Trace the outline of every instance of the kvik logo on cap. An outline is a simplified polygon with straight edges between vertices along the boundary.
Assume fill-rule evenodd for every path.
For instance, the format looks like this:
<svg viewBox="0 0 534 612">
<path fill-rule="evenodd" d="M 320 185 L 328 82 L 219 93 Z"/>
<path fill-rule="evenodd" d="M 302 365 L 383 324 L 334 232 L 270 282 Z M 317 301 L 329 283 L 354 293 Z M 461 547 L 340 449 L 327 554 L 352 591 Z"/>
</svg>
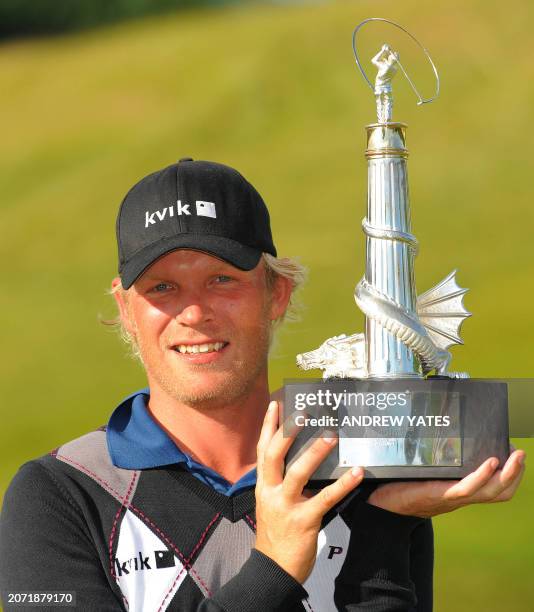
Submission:
<svg viewBox="0 0 534 612">
<path fill-rule="evenodd" d="M 177 200 L 176 206 L 170 206 L 153 212 L 147 211 L 145 213 L 145 228 L 155 224 L 158 220 L 162 221 L 166 218 L 174 217 L 176 210 L 176 215 L 179 216 L 184 215 L 189 216 L 191 215 L 190 204 L 182 204 L 182 200 Z M 215 203 L 206 201 L 197 200 L 195 203 L 196 215 L 206 217 L 215 218 L 217 217 Z"/>
</svg>

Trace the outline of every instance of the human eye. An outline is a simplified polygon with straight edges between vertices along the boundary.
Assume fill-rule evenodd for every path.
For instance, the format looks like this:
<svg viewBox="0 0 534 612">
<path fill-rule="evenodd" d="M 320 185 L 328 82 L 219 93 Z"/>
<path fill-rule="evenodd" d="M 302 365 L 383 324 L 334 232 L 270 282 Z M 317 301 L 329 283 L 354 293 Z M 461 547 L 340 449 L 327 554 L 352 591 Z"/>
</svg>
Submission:
<svg viewBox="0 0 534 612">
<path fill-rule="evenodd" d="M 232 281 L 234 279 L 233 278 L 227 275 L 220 274 L 222 275 L 217 275 L 215 279 L 217 283 L 221 283 L 224 284 Z"/>
<path fill-rule="evenodd" d="M 154 293 L 162 293 L 172 288 L 172 287 L 169 283 L 161 282 L 152 287 L 150 291 Z"/>
</svg>

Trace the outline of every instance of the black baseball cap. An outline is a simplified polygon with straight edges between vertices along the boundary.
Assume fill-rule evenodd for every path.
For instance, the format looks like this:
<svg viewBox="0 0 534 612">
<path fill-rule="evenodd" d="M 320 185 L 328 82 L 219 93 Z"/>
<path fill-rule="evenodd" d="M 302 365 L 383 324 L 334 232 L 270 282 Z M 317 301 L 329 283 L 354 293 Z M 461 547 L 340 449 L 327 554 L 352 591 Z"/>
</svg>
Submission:
<svg viewBox="0 0 534 612">
<path fill-rule="evenodd" d="M 272 238 L 269 213 L 263 199 L 253 186 L 235 169 L 220 163 L 182 158 L 178 162 L 145 177 L 133 186 L 122 201 L 118 214 L 116 225 L 119 261 L 119 271 L 123 288 L 128 289 L 142 273 L 159 258 L 169 252 L 181 248 L 200 250 L 224 260 L 242 270 L 250 270 L 256 267 L 264 251 L 276 257 L 276 250 Z"/>
</svg>

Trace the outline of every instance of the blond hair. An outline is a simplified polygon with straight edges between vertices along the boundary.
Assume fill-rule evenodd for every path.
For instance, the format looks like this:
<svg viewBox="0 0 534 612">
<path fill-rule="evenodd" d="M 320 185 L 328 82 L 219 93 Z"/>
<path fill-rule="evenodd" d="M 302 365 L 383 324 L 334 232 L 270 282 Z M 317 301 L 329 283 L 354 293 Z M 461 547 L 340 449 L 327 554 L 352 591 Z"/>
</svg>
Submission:
<svg viewBox="0 0 534 612">
<path fill-rule="evenodd" d="M 262 253 L 262 259 L 265 266 L 267 287 L 270 292 L 273 288 L 278 277 L 283 277 L 291 280 L 291 297 L 287 308 L 283 315 L 272 323 L 271 342 L 277 328 L 285 321 L 298 321 L 298 315 L 301 305 L 295 298 L 295 294 L 306 280 L 308 271 L 297 258 L 286 257 L 278 258 L 266 253 Z M 129 348 L 129 352 L 131 357 L 141 360 L 140 352 L 135 337 L 130 334 L 123 324 L 120 315 L 110 319 L 100 319 L 101 323 L 116 329 L 122 339 Z M 120 292 L 126 294 L 128 290 L 124 289 L 120 281 L 106 293 L 110 295 Z"/>
</svg>

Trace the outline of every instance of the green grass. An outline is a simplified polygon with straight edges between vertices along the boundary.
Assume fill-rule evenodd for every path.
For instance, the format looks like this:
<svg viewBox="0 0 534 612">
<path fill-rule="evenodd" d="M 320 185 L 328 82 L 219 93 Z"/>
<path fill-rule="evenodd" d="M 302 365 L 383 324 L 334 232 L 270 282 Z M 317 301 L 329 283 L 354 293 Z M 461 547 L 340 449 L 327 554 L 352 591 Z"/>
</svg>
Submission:
<svg viewBox="0 0 534 612">
<path fill-rule="evenodd" d="M 2 460 L 0 490 L 4 489 L 20 464 L 102 424 L 122 397 L 145 384 L 141 369 L 126 357 L 117 337 L 98 323 L 98 315 L 111 316 L 114 310 L 105 291 L 116 271 L 114 223 L 118 206 L 128 187 L 141 177 L 184 156 L 222 161 L 239 168 L 258 188 L 270 206 L 276 244 L 281 255 L 298 255 L 310 269 L 310 280 L 300 297 L 305 306 L 301 321 L 283 330 L 271 366 L 272 387 L 299 374 L 293 358 L 297 352 L 313 348 L 328 336 L 362 330 L 363 320 L 352 299 L 353 288 L 363 273 L 364 243 L 359 223 L 365 212 L 366 186 L 363 125 L 374 121 L 373 98 L 355 69 L 350 46 L 353 26 L 368 16 L 387 16 L 409 27 L 431 51 L 442 77 L 442 95 L 436 103 L 419 109 L 411 92 L 399 79 L 395 118 L 407 122 L 413 227 L 422 247 L 416 263 L 417 286 L 423 292 L 457 266 L 460 285 L 472 288 L 465 302 L 474 315 L 463 327 L 465 346 L 454 349 L 453 367 L 480 377 L 532 377 L 534 262 L 531 245 L 534 216 L 529 128 L 534 98 L 530 46 L 534 8 L 526 2 L 491 3 L 475 0 L 433 3 L 360 0 L 279 7 L 253 5 L 156 17 L 60 38 L 13 42 L 0 46 L 0 115 L 3 121 L 0 154 L 1 221 L 3 368 Z M 436 611 L 531 610 L 534 481 L 528 474 L 513 503 L 472 507 L 436 519 Z M 391 35 L 414 79 L 431 89 L 423 62 L 403 40 Z M 362 38 L 366 58 L 384 41 L 367 31 Z M 534 451 L 532 440 L 517 444 Z"/>
</svg>

